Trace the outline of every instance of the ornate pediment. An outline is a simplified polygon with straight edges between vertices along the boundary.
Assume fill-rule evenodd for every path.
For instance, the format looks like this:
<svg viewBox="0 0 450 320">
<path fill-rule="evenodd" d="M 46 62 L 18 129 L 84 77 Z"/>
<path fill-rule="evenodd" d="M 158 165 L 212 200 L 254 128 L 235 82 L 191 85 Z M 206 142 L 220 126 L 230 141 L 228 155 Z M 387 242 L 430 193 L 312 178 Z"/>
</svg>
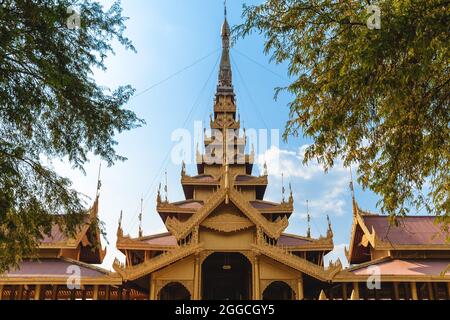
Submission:
<svg viewBox="0 0 450 320">
<path fill-rule="evenodd" d="M 230 213 L 222 213 L 224 214 L 215 215 L 208 218 L 202 222 L 201 226 L 214 230 L 228 233 L 230 232 L 234 232 L 246 229 L 255 225 L 248 219 L 246 217 Z"/>
</svg>

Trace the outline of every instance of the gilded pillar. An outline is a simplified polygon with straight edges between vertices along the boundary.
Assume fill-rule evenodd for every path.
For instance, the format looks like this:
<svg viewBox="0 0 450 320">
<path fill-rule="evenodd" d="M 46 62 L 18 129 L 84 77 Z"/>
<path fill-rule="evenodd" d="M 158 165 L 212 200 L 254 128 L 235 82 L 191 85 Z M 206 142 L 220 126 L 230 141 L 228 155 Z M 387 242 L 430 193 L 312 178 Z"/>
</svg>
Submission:
<svg viewBox="0 0 450 320">
<path fill-rule="evenodd" d="M 254 284 L 255 290 L 255 295 L 254 300 L 259 300 L 261 299 L 260 284 L 260 271 L 259 273 L 260 267 L 259 262 L 259 258 L 256 256 L 254 260 L 255 268 L 255 286 Z"/>
<path fill-rule="evenodd" d="M 400 299 L 399 294 L 399 283 L 397 282 L 393 282 L 394 298 L 395 300 L 399 300 Z"/>
<path fill-rule="evenodd" d="M 4 285 L 0 285 L 0 300 L 2 300 L 3 296 L 3 291 Z"/>
<path fill-rule="evenodd" d="M 105 300 L 110 300 L 110 287 L 108 284 L 105 289 Z"/>
<path fill-rule="evenodd" d="M 40 300 L 41 290 L 41 285 L 36 285 L 35 288 L 34 296 L 34 300 Z"/>
<path fill-rule="evenodd" d="M 416 282 L 412 282 L 410 283 L 411 289 L 411 294 L 412 300 L 418 300 L 418 295 L 417 291 Z"/>
<path fill-rule="evenodd" d="M 200 259 L 197 255 L 195 258 L 194 271 L 194 285 L 193 300 L 200 300 Z"/>
<path fill-rule="evenodd" d="M 17 300 L 23 300 L 23 289 L 24 289 L 23 285 L 19 285 L 17 297 Z"/>
<path fill-rule="evenodd" d="M 428 282 L 427 285 L 428 290 L 429 300 L 434 300 L 433 286 L 431 282 Z"/>
<path fill-rule="evenodd" d="M 149 299 L 152 300 L 156 300 L 156 296 L 155 291 L 156 290 L 155 285 L 155 279 L 154 281 L 153 276 L 150 276 L 150 292 Z"/>
<path fill-rule="evenodd" d="M 342 283 L 342 296 L 343 300 L 348 300 L 347 285 L 347 283 Z"/>
<path fill-rule="evenodd" d="M 358 282 L 354 282 L 353 285 L 353 298 L 354 300 L 358 300 L 360 299 L 359 284 Z"/>
<path fill-rule="evenodd" d="M 297 280 L 297 300 L 303 300 L 304 298 L 304 293 L 303 280 L 303 276 L 301 273 L 300 276 Z"/>
<path fill-rule="evenodd" d="M 93 293 L 92 300 L 98 300 L 98 296 L 99 286 L 97 285 L 95 285 L 93 289 Z"/>
</svg>

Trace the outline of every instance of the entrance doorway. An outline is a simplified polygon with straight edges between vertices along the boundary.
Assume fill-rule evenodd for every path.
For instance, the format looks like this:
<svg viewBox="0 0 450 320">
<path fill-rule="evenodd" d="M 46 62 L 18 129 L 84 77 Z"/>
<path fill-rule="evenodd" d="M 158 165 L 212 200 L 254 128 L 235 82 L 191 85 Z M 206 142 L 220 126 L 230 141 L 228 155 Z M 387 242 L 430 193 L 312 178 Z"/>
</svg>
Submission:
<svg viewBox="0 0 450 320">
<path fill-rule="evenodd" d="M 202 299 L 207 300 L 247 300 L 251 299 L 252 285 L 252 265 L 245 256 L 239 253 L 214 253 L 207 258 L 202 265 Z"/>
<path fill-rule="evenodd" d="M 165 286 L 161 289 L 158 296 L 158 300 L 190 300 L 191 296 L 188 290 L 181 284 L 177 282 L 171 282 Z"/>
<path fill-rule="evenodd" d="M 272 283 L 264 290 L 263 295 L 263 300 L 293 300 L 295 295 L 295 294 L 291 288 L 287 283 L 280 281 L 276 281 Z"/>
</svg>

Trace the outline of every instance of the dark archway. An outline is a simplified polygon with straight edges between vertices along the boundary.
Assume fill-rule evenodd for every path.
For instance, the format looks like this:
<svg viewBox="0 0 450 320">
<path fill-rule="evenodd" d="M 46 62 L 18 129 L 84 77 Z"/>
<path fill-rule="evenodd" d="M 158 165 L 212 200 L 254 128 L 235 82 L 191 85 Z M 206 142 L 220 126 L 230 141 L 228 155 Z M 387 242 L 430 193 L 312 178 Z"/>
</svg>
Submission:
<svg viewBox="0 0 450 320">
<path fill-rule="evenodd" d="M 191 295 L 187 289 L 181 284 L 177 282 L 171 282 L 165 286 L 161 289 L 158 295 L 158 299 L 161 300 L 189 300 L 191 299 Z"/>
<path fill-rule="evenodd" d="M 205 260 L 202 265 L 202 299 L 207 300 L 247 300 L 251 299 L 252 287 L 252 265 L 245 256 L 239 253 L 214 253 Z"/>
<path fill-rule="evenodd" d="M 284 282 L 280 281 L 276 281 L 272 283 L 264 290 L 263 295 L 263 300 L 293 300 L 295 296 L 294 292 L 290 286 Z"/>
</svg>

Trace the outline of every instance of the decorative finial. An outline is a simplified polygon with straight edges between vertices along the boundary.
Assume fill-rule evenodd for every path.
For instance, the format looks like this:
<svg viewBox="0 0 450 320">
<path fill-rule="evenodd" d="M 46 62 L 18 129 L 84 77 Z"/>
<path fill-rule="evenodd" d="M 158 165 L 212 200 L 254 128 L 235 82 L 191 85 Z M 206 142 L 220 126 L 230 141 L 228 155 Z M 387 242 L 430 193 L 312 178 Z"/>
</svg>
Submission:
<svg viewBox="0 0 450 320">
<path fill-rule="evenodd" d="M 264 165 L 264 175 L 267 176 L 268 176 L 268 170 L 267 163 L 265 160 Z"/>
<path fill-rule="evenodd" d="M 285 202 L 285 194 L 284 179 L 284 173 L 282 173 L 282 191 L 281 189 L 282 193 L 282 202 Z"/>
<path fill-rule="evenodd" d="M 102 164 L 100 161 L 98 175 L 97 184 L 96 197 L 98 197 L 100 192 L 101 186 L 101 168 Z"/>
<path fill-rule="evenodd" d="M 168 202 L 168 183 L 167 174 L 167 170 L 165 170 L 165 185 L 164 189 L 165 193 L 165 201 Z"/>
<path fill-rule="evenodd" d="M 330 219 L 329 215 L 327 215 L 327 216 L 328 227 L 327 236 L 331 238 L 332 237 L 333 237 L 332 225 Z"/>
<path fill-rule="evenodd" d="M 117 236 L 118 238 L 123 237 L 122 222 L 123 215 L 123 211 L 121 210 L 119 218 L 118 225 Z"/>
<path fill-rule="evenodd" d="M 143 206 L 143 199 L 141 196 L 141 200 L 140 204 L 141 202 L 140 208 L 141 208 L 139 216 L 139 237 L 140 239 L 143 235 L 142 224 Z"/>
<path fill-rule="evenodd" d="M 353 180 L 352 169 L 350 165 L 350 180 L 349 187 L 351 191 L 352 197 L 353 215 L 355 216 L 357 215 L 358 207 L 356 201 L 354 189 L 354 185 Z"/>
<path fill-rule="evenodd" d="M 182 169 L 181 174 L 183 178 L 186 174 L 186 164 L 184 160 L 183 159 L 182 165 Z"/>
<path fill-rule="evenodd" d="M 159 183 L 159 185 L 157 195 L 157 204 L 160 204 L 162 202 L 161 197 L 161 183 Z"/>
<path fill-rule="evenodd" d="M 224 0 L 224 14 L 225 20 L 227 17 L 227 7 L 226 0 Z"/>
<path fill-rule="evenodd" d="M 289 202 L 292 203 L 293 203 L 293 194 L 291 182 L 289 184 L 290 195 L 289 198 Z"/>
<path fill-rule="evenodd" d="M 307 207 L 307 224 L 308 222 L 307 237 L 310 238 L 311 238 L 311 216 L 309 210 L 309 200 L 306 201 Z"/>
</svg>

